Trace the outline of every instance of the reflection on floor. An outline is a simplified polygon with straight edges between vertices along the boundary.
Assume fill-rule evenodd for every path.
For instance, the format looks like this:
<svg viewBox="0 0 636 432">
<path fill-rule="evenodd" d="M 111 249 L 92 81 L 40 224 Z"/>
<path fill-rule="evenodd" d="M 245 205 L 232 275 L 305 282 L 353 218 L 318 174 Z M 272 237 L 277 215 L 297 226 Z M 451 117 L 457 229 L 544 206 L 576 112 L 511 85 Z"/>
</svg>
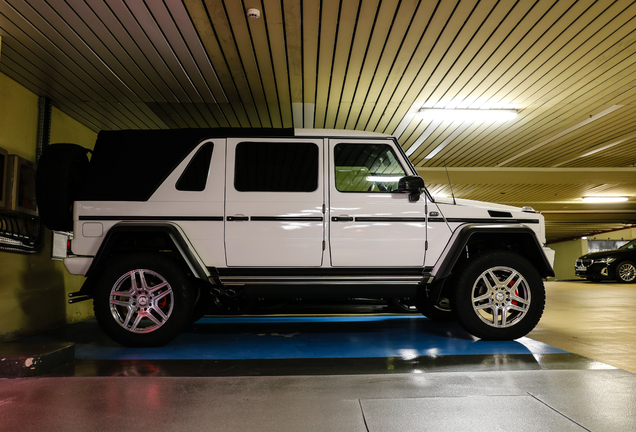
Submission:
<svg viewBox="0 0 636 432">
<path fill-rule="evenodd" d="M 29 343 L 68 341 L 75 342 L 75 363 L 56 371 L 55 375 L 87 376 L 96 374 L 109 376 L 127 374 L 144 375 L 146 370 L 150 375 L 195 376 L 322 374 L 398 373 L 449 370 L 522 370 L 545 369 L 598 369 L 611 367 L 528 338 L 502 342 L 477 340 L 453 323 L 436 323 L 422 316 L 389 314 L 375 315 L 356 314 L 349 316 L 311 316 L 206 317 L 195 323 L 168 345 L 157 348 L 124 348 L 107 339 L 93 319 L 30 339 Z"/>
</svg>

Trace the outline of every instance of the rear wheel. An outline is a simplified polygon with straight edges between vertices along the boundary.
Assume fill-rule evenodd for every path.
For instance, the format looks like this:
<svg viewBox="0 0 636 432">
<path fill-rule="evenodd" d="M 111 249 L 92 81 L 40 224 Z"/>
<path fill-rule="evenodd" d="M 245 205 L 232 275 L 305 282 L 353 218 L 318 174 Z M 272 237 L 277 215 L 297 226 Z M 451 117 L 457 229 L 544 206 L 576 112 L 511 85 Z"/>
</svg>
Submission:
<svg viewBox="0 0 636 432">
<path fill-rule="evenodd" d="M 191 320 L 195 302 L 193 291 L 186 276 L 179 266 L 172 260 L 159 254 L 134 254 L 116 258 L 101 275 L 94 294 L 94 309 L 97 321 L 105 333 L 116 342 L 126 346 L 145 347 L 164 345 L 178 335 Z"/>
<path fill-rule="evenodd" d="M 525 258 L 513 253 L 491 252 L 468 263 L 458 276 L 453 299 L 453 308 L 456 312 L 458 321 L 468 332 L 482 339 L 495 340 L 513 340 L 524 336 L 536 326 L 542 315 L 545 303 L 545 291 L 542 279 L 537 271 Z"/>
<path fill-rule="evenodd" d="M 634 283 L 636 280 L 636 265 L 629 261 L 624 261 L 617 266 L 616 271 L 616 278 L 618 282 L 623 283 Z"/>
</svg>

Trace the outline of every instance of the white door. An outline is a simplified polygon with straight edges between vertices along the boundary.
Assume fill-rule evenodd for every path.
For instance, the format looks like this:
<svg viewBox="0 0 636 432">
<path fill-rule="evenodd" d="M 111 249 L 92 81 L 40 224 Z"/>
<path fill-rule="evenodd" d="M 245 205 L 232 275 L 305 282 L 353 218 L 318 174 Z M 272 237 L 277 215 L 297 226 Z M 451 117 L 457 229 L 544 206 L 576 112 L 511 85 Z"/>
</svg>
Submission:
<svg viewBox="0 0 636 432">
<path fill-rule="evenodd" d="M 413 174 L 391 140 L 330 140 L 329 147 L 329 212 L 331 265 L 339 267 L 420 267 L 424 265 L 426 233 L 426 214 L 425 195 L 419 202 L 410 202 L 408 193 L 396 193 L 399 178 Z"/>
<path fill-rule="evenodd" d="M 227 139 L 225 234 L 227 266 L 296 267 L 321 267 L 325 239 L 323 141 L 319 140 L 287 138 L 277 139 Z"/>
</svg>

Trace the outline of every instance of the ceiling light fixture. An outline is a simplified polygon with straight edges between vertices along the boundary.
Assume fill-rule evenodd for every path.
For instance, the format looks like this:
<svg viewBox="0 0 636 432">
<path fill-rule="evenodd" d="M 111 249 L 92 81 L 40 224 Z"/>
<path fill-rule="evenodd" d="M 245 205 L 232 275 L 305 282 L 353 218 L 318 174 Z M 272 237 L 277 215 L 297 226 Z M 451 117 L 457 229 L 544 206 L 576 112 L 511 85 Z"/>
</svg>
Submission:
<svg viewBox="0 0 636 432">
<path fill-rule="evenodd" d="M 582 198 L 583 202 L 594 203 L 604 203 L 619 202 L 623 202 L 628 200 L 628 197 L 622 196 L 587 196 Z"/>
<path fill-rule="evenodd" d="M 514 119 L 517 115 L 517 111 L 512 109 L 443 109 L 423 108 L 417 112 L 423 119 L 428 120 L 454 121 L 471 122 L 485 122 L 508 121 Z"/>
<path fill-rule="evenodd" d="M 410 146 L 406 152 L 408 158 L 412 155 L 423 145 L 426 140 L 444 121 L 461 122 L 460 126 L 438 146 L 424 157 L 426 159 L 431 159 L 441 151 L 449 144 L 474 123 L 484 123 L 511 120 L 517 116 L 517 110 L 496 108 L 488 109 L 452 109 L 422 108 L 418 109 L 416 103 L 410 109 L 408 114 L 396 130 L 399 134 L 403 133 L 414 117 L 430 122 L 422 135 Z"/>
</svg>

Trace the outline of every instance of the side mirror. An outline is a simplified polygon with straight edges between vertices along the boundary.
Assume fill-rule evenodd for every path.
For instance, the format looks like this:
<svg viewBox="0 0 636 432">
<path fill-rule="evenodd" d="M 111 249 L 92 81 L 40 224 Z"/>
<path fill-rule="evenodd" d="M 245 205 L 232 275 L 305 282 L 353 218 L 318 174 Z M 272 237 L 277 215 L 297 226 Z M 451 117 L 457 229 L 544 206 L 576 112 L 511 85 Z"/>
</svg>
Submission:
<svg viewBox="0 0 636 432">
<path fill-rule="evenodd" d="M 420 193 L 425 186 L 424 181 L 421 177 L 417 176 L 406 176 L 399 179 L 398 184 L 398 192 L 407 193 L 411 193 L 415 192 Z"/>
<path fill-rule="evenodd" d="M 398 192 L 405 193 L 409 193 L 409 201 L 414 202 L 419 201 L 421 193 L 425 186 L 424 181 L 421 177 L 417 176 L 406 176 L 399 179 L 398 184 Z"/>
</svg>

